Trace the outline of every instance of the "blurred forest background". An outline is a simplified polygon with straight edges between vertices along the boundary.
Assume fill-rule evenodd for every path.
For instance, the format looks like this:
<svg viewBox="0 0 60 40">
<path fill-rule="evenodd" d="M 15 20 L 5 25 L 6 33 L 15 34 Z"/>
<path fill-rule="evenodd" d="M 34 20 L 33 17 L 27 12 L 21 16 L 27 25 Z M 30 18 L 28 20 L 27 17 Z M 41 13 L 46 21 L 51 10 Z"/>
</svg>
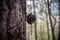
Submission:
<svg viewBox="0 0 60 40">
<path fill-rule="evenodd" d="M 60 25 L 59 22 L 59 5 L 58 7 L 59 3 L 58 5 L 58 0 L 35 0 L 33 5 L 33 0 L 27 0 L 26 5 L 27 11 L 26 9 L 27 13 L 32 13 L 34 16 L 34 12 L 35 10 L 36 18 L 36 30 L 34 25 L 35 24 L 29 25 L 27 22 L 26 27 L 27 25 L 26 29 L 27 27 L 26 31 L 27 35 L 27 40 L 35 40 L 36 38 L 34 37 L 37 36 L 37 40 L 58 40 L 59 26 Z M 35 4 L 35 8 L 34 10 L 34 6 Z M 37 33 L 34 32 L 36 31 Z M 48 1 L 49 1 L 49 2 L 48 3 Z M 49 16 L 50 16 L 50 17 L 49 18 Z M 31 26 L 32 26 L 32 27 L 31 28 Z M 36 34 L 37 34 L 38 35 L 36 35 Z"/>
<path fill-rule="evenodd" d="M 0 0 L 0 40 L 60 40 L 60 0 Z"/>
</svg>

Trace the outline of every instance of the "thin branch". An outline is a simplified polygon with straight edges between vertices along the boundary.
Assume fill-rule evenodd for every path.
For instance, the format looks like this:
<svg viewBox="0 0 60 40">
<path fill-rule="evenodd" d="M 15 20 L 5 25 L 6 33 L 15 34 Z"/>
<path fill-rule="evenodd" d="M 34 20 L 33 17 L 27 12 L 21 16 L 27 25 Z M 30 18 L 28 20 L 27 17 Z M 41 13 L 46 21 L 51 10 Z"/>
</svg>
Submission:
<svg viewBox="0 0 60 40">
<path fill-rule="evenodd" d="M 55 21 L 54 25 L 53 25 L 55 29 L 56 22 L 56 18 L 51 14 L 52 17 Z"/>
</svg>

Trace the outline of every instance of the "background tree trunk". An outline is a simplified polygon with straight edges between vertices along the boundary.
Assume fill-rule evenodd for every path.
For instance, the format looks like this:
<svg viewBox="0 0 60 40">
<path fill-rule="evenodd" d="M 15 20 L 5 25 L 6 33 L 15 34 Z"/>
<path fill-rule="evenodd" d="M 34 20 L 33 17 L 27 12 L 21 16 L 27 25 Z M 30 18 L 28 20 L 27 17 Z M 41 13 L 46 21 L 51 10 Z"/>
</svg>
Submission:
<svg viewBox="0 0 60 40">
<path fill-rule="evenodd" d="M 48 17 L 48 14 L 46 12 L 46 18 L 47 28 L 48 40 L 50 40 L 49 29 Z"/>
<path fill-rule="evenodd" d="M 49 0 L 47 0 L 48 6 L 48 11 L 50 23 L 52 35 L 52 40 L 55 40 L 54 28 L 53 24 L 52 23 L 51 14 L 51 10 L 49 2 Z"/>
<path fill-rule="evenodd" d="M 35 40 L 37 40 L 37 26 L 36 28 L 37 25 L 35 20 L 34 26 L 35 24 L 34 30 L 35 28 Z M 35 5 L 35 0 L 33 0 L 33 2 L 34 14 L 36 17 Z"/>
<path fill-rule="evenodd" d="M 59 10 L 59 31 L 58 40 L 60 40 L 60 0 L 58 0 L 58 4 Z"/>
</svg>

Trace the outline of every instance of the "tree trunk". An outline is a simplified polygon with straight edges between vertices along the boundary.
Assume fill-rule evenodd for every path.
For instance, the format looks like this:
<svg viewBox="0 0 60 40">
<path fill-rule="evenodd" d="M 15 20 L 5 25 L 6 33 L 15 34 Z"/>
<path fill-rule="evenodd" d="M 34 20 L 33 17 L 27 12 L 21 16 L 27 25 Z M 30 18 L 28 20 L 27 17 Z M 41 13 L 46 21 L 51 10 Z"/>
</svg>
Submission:
<svg viewBox="0 0 60 40">
<path fill-rule="evenodd" d="M 52 33 L 52 40 L 55 40 L 54 28 L 51 29 Z"/>
<path fill-rule="evenodd" d="M 25 18 L 26 17 L 26 14 L 25 13 L 26 13 L 26 6 L 25 6 L 26 4 L 25 3 L 26 3 L 26 0 L 4 0 L 2 1 L 2 0 L 0 0 L 0 13 L 1 15 L 0 15 L 0 40 L 26 40 L 26 19 Z M 21 5 L 21 1 L 25 1 L 23 4 L 25 4 L 25 5 L 23 5 L 24 8 L 23 9 L 25 9 L 23 10 L 21 9 L 22 5 Z M 22 30 L 22 27 L 23 27 L 23 30 Z M 22 34 L 22 32 L 24 33 Z M 24 16 L 22 17 L 22 16 Z M 23 20 L 22 20 L 23 19 Z M 23 35 L 23 36 L 22 36 Z"/>
<path fill-rule="evenodd" d="M 47 29 L 48 36 L 48 40 L 50 40 L 49 29 L 48 17 L 47 13 L 46 12 L 46 17 Z"/>
<path fill-rule="evenodd" d="M 60 0 L 58 0 L 59 5 L 58 3 L 59 11 L 59 31 L 58 40 L 60 40 Z"/>
<path fill-rule="evenodd" d="M 6 34 L 7 31 L 6 26 L 7 28 L 6 24 L 7 22 L 6 21 L 8 12 L 8 8 L 6 2 L 5 4 L 5 0 L 3 1 L 4 0 L 0 0 L 0 40 L 7 40 L 7 32 Z"/>
<path fill-rule="evenodd" d="M 30 24 L 30 35 L 29 38 L 30 36 L 29 40 L 32 40 L 32 24 Z"/>
<path fill-rule="evenodd" d="M 35 40 L 37 40 L 37 29 L 36 25 L 37 27 L 36 20 L 34 24 L 35 26 L 34 30 L 35 28 Z M 33 2 L 34 14 L 36 17 L 35 6 L 35 1 L 33 0 Z"/>
<path fill-rule="evenodd" d="M 22 40 L 26 40 L 26 0 L 19 0 L 21 1 L 22 13 L 22 23 L 23 23 L 22 28 L 23 32 L 22 30 L 23 35 L 22 38 L 23 36 Z"/>
<path fill-rule="evenodd" d="M 51 14 L 50 3 L 49 5 L 49 0 L 47 0 L 48 6 L 48 11 L 50 23 L 52 35 L 52 40 L 55 40 L 54 28 L 54 26 L 52 24 Z"/>
</svg>

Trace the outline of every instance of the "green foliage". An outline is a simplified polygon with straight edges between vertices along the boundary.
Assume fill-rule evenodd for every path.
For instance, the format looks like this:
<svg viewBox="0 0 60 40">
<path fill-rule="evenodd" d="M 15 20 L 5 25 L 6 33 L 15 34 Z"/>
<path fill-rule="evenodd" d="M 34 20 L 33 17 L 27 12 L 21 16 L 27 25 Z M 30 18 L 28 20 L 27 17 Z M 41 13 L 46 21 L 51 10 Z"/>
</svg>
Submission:
<svg viewBox="0 0 60 40">
<path fill-rule="evenodd" d="M 46 21 L 42 21 L 44 22 L 37 22 L 37 39 L 39 40 L 43 39 L 44 40 L 48 40 L 47 27 Z M 30 26 L 27 22 L 26 26 L 26 30 L 27 36 L 28 39 L 28 31 L 30 36 L 30 33 L 31 29 L 30 31 L 31 26 L 31 24 Z M 32 36 L 32 40 L 35 40 L 35 35 L 34 28 L 34 24 L 32 24 Z M 55 30 L 55 34 L 56 40 L 57 40 L 58 32 L 58 27 L 56 27 Z M 50 35 L 49 33 L 50 37 L 50 40 L 52 40 L 52 36 L 51 29 L 49 29 Z M 43 25 L 42 26 L 42 24 L 43 24 Z"/>
<path fill-rule="evenodd" d="M 42 14 L 44 11 L 42 7 L 40 10 L 40 14 Z"/>
</svg>

